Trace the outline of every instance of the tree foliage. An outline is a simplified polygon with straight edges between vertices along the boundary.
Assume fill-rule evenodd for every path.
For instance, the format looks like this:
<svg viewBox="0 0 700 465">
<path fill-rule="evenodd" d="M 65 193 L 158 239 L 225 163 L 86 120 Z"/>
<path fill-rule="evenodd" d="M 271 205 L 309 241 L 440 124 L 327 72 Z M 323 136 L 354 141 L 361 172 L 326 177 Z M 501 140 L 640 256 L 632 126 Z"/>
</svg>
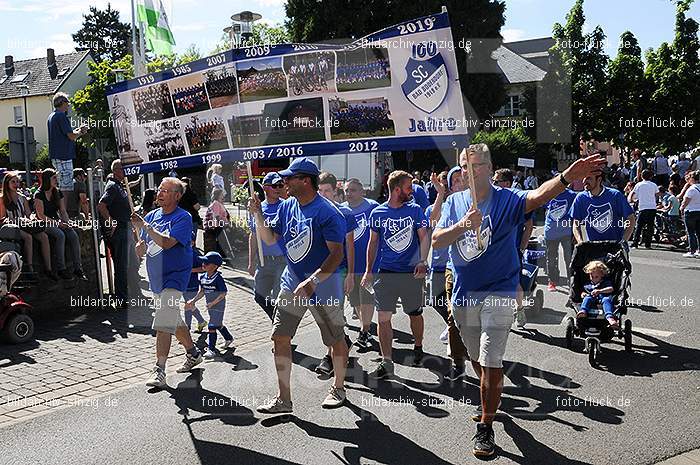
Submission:
<svg viewBox="0 0 700 465">
<path fill-rule="evenodd" d="M 75 50 L 90 50 L 92 57 L 98 62 L 105 59 L 112 60 L 119 59 L 129 53 L 131 38 L 131 29 L 129 24 L 120 22 L 119 12 L 111 8 L 109 2 L 105 10 L 101 10 L 94 6 L 90 6 L 89 13 L 83 15 L 82 28 L 71 36 L 78 45 Z"/>
<path fill-rule="evenodd" d="M 534 156 L 536 148 L 534 141 L 529 137 L 525 133 L 521 127 L 514 129 L 508 129 L 502 128 L 492 132 L 480 131 L 475 134 L 472 140 L 473 143 L 483 143 L 487 144 L 490 150 L 494 167 L 507 167 L 511 165 L 517 165 L 517 161 L 518 157 L 529 158 Z"/>
</svg>

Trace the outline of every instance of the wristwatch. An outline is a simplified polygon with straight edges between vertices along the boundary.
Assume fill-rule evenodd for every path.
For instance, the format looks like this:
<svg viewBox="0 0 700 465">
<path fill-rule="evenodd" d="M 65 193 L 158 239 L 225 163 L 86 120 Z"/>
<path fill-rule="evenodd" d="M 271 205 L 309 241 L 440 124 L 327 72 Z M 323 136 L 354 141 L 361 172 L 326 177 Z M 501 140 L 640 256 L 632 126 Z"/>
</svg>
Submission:
<svg viewBox="0 0 700 465">
<path fill-rule="evenodd" d="M 316 286 L 320 285 L 321 282 L 317 275 L 312 275 L 310 279 L 312 283 Z"/>
<path fill-rule="evenodd" d="M 570 184 L 570 182 L 565 179 L 562 172 L 559 176 L 559 181 L 566 187 L 568 187 Z"/>
</svg>

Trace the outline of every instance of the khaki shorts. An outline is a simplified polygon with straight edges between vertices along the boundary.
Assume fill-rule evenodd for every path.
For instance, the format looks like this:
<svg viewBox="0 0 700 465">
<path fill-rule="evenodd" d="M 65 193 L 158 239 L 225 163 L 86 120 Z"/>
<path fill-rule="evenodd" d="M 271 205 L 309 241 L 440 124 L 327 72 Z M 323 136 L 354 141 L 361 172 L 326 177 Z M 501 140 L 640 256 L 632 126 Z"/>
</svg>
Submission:
<svg viewBox="0 0 700 465">
<path fill-rule="evenodd" d="M 181 310 L 180 305 L 183 293 L 175 289 L 167 288 L 158 293 L 153 293 L 155 311 L 152 329 L 158 331 L 174 334 L 178 326 L 186 327 L 181 315 Z"/>
<path fill-rule="evenodd" d="M 495 296 L 489 296 L 478 305 L 466 307 L 462 306 L 454 306 L 452 314 L 458 328 L 470 359 L 478 361 L 481 366 L 491 368 L 501 368 L 508 337 L 513 320 L 514 298 Z"/>
<path fill-rule="evenodd" d="M 283 336 L 294 337 L 299 324 L 308 309 L 311 313 L 319 327 L 324 345 L 331 346 L 345 338 L 344 328 L 345 324 L 342 305 L 338 301 L 336 306 L 331 302 L 323 302 L 323 305 L 317 304 L 312 300 L 302 299 L 283 289 L 278 295 L 276 308 L 273 323 L 272 337 Z"/>
</svg>

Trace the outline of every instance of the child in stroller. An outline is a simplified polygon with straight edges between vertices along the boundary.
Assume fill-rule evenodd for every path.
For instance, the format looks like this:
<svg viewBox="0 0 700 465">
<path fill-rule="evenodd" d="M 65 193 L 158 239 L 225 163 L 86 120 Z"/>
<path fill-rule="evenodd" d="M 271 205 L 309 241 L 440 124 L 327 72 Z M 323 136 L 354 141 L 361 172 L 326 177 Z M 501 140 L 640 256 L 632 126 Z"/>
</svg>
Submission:
<svg viewBox="0 0 700 465">
<path fill-rule="evenodd" d="M 584 267 L 584 272 L 588 274 L 591 283 L 584 285 L 584 290 L 581 295 L 583 299 L 580 310 L 577 314 L 577 318 L 586 318 L 588 314 L 597 310 L 597 304 L 602 304 L 604 314 L 612 329 L 618 329 L 619 325 L 617 320 L 614 315 L 613 295 L 614 290 L 612 281 L 608 277 L 610 270 L 601 260 L 593 260 Z"/>
</svg>

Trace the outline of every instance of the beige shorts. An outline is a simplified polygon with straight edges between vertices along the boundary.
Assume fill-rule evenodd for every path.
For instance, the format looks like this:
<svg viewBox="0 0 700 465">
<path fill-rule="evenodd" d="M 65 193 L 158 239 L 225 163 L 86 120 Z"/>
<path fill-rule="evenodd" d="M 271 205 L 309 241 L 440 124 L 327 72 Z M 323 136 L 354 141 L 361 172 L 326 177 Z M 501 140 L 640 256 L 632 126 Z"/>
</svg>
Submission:
<svg viewBox="0 0 700 465">
<path fill-rule="evenodd" d="M 319 327 L 324 345 L 331 346 L 345 338 L 344 327 L 345 323 L 341 301 L 321 302 L 296 297 L 290 292 L 283 290 L 278 295 L 276 308 L 273 323 L 272 337 L 277 336 L 283 336 L 294 337 L 300 322 L 308 309 L 311 313 Z"/>
<path fill-rule="evenodd" d="M 180 326 L 186 327 L 181 315 L 181 310 L 180 306 L 182 297 L 182 292 L 171 288 L 165 288 L 158 294 L 154 293 L 153 295 L 155 310 L 154 318 L 152 328 L 153 330 L 175 334 L 177 327 Z"/>
<path fill-rule="evenodd" d="M 495 296 L 488 296 L 483 302 L 477 305 L 468 307 L 460 306 L 455 306 L 453 310 L 453 317 L 458 328 L 470 359 L 478 361 L 481 366 L 491 368 L 501 368 L 508 337 L 513 320 L 514 298 Z"/>
</svg>

